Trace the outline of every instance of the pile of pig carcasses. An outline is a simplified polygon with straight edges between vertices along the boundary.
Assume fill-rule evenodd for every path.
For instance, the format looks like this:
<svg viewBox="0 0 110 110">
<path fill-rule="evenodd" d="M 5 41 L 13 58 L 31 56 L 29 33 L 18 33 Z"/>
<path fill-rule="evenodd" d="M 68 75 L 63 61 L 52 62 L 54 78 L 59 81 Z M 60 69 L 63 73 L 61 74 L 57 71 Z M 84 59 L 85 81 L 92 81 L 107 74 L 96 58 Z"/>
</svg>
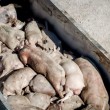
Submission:
<svg viewBox="0 0 110 110">
<path fill-rule="evenodd" d="M 13 14 L 15 10 L 11 13 L 12 10 L 5 7 L 5 10 L 0 10 L 0 44 L 1 48 L 0 59 L 0 88 L 3 84 L 3 86 L 0 90 L 3 94 L 0 93 L 0 110 L 17 110 L 79 110 L 109 110 L 109 95 L 110 91 L 109 87 L 110 83 L 110 55 L 95 41 L 70 17 L 66 11 L 56 4 L 54 4 L 49 0 L 14 0 L 1 0 L 0 2 L 1 8 L 8 5 L 13 3 L 17 13 L 17 18 L 19 20 L 14 21 L 16 18 Z M 39 37 L 44 35 L 43 40 L 43 45 L 41 39 L 38 38 L 33 40 L 31 37 L 35 38 L 34 34 L 38 33 Z M 24 34 L 22 30 L 25 32 L 26 39 L 25 44 L 23 42 L 25 38 L 22 37 Z M 71 75 L 71 71 L 68 70 L 72 70 L 79 75 Z M 9 38 L 8 40 L 4 40 L 4 35 L 8 36 Z M 5 14 L 7 15 L 5 16 L 1 13 L 9 11 L 11 12 Z M 15 43 L 13 39 L 17 39 L 19 42 Z M 10 37 L 12 33 L 16 38 Z M 7 75 L 8 68 L 11 72 Z M 19 56 L 21 61 L 16 60 Z M 19 80 L 21 80 L 21 84 L 18 85 Z M 74 65 L 73 69 L 70 69 L 72 65 Z M 55 75 L 51 74 L 51 73 L 55 71 Z M 10 34 L 2 34 L 5 32 Z M 49 40 L 48 36 L 52 36 Z M 14 67 L 15 60 L 17 62 Z M 20 30 L 15 32 L 14 31 L 20 29 Z M 40 30 L 42 34 L 39 34 Z M 45 72 L 41 70 L 47 70 Z M 10 55 L 13 54 L 13 57 Z M 4 23 L 8 22 L 8 24 Z M 4 60 L 7 58 L 8 60 Z M 58 38 L 55 37 L 58 36 Z M 4 44 L 1 43 L 4 42 Z M 7 52 L 7 54 L 4 53 Z"/>
</svg>

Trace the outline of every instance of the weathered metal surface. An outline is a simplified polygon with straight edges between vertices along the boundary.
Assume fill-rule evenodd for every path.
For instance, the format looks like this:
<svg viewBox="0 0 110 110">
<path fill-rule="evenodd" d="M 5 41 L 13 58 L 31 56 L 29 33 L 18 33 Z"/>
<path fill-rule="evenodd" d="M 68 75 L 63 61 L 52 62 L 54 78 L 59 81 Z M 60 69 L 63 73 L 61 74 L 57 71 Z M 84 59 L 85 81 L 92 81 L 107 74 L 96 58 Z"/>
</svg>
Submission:
<svg viewBox="0 0 110 110">
<path fill-rule="evenodd" d="M 55 32 L 62 40 L 68 46 L 72 49 L 77 52 L 81 55 L 86 56 L 88 56 L 93 59 L 96 63 L 98 67 L 99 69 L 100 67 L 102 77 L 104 81 L 106 87 L 108 91 L 109 92 L 110 92 L 109 88 L 110 82 L 110 67 L 109 69 L 110 63 L 110 54 L 104 49 L 93 39 L 89 36 L 87 32 L 81 28 L 81 26 L 76 23 L 74 19 L 70 17 L 68 13 L 61 7 L 56 4 L 53 4 L 51 0 L 29 0 L 30 2 L 31 9 L 36 18 L 45 19 L 49 21 L 49 22 L 52 26 Z"/>
</svg>

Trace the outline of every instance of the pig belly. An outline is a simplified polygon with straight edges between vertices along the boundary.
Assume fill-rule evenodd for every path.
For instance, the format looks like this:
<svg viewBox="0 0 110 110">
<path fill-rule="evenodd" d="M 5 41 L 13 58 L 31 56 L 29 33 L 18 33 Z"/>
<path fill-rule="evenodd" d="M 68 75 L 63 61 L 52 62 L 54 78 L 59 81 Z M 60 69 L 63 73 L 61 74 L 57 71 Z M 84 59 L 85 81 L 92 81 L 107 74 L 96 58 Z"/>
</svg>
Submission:
<svg viewBox="0 0 110 110">
<path fill-rule="evenodd" d="M 75 95 L 74 90 L 75 92 L 75 90 L 79 90 L 79 93 L 75 94 L 78 95 L 79 95 L 81 91 L 84 86 L 84 84 L 82 79 L 83 78 L 79 76 L 81 75 L 75 74 L 70 74 L 66 76 L 66 80 L 65 89 L 68 90 L 68 88 L 72 90 Z"/>
<path fill-rule="evenodd" d="M 89 104 L 98 108 L 100 108 L 100 110 L 107 110 L 105 109 L 108 104 L 107 105 L 108 101 L 108 94 L 104 86 L 103 82 L 99 73 L 98 72 L 93 66 L 90 62 L 85 59 L 81 58 L 76 59 L 75 61 L 78 65 L 82 72 L 84 77 L 85 85 L 86 85 L 81 94 L 81 96 L 85 103 Z"/>
</svg>

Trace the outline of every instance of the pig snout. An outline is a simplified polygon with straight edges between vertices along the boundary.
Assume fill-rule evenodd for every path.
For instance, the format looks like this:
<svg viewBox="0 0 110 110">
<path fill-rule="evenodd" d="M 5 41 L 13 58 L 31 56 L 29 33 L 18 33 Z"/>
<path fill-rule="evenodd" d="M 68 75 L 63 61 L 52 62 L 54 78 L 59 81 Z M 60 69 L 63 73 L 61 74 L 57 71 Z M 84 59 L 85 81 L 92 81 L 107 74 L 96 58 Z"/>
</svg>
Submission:
<svg viewBox="0 0 110 110">
<path fill-rule="evenodd" d="M 77 90 L 73 90 L 73 92 L 75 95 L 79 95 L 81 93 L 82 89 L 75 89 Z"/>
</svg>

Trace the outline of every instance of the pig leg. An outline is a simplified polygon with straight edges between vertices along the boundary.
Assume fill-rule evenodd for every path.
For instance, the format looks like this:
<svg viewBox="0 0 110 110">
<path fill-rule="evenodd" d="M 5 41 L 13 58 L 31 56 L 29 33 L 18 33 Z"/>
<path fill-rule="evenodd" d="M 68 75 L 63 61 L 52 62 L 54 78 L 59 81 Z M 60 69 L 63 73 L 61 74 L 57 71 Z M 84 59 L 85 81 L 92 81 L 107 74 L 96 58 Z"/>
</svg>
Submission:
<svg viewBox="0 0 110 110">
<path fill-rule="evenodd" d="M 16 90 L 16 92 L 14 92 L 18 95 L 21 95 L 21 90 Z"/>
<path fill-rule="evenodd" d="M 68 88 L 68 92 L 65 97 L 61 99 L 58 101 L 57 102 L 57 103 L 61 102 L 62 103 L 66 100 L 70 98 L 73 94 L 73 91 L 69 89 Z"/>
<path fill-rule="evenodd" d="M 52 81 L 50 77 L 50 81 L 53 85 L 53 86 L 61 98 L 63 98 L 64 97 L 62 93 L 61 86 L 58 80 L 57 79 L 53 81 Z M 56 82 L 55 83 L 55 81 L 56 81 Z"/>
<path fill-rule="evenodd" d="M 64 97 L 61 90 L 61 86 L 59 84 L 55 84 L 51 83 L 53 84 L 55 89 L 58 93 L 61 98 L 63 98 Z"/>
<path fill-rule="evenodd" d="M 3 94 L 7 100 L 7 96 L 14 95 L 16 94 L 12 92 L 9 92 L 5 87 L 3 90 Z M 3 84 L 4 86 L 4 83 Z"/>
</svg>

